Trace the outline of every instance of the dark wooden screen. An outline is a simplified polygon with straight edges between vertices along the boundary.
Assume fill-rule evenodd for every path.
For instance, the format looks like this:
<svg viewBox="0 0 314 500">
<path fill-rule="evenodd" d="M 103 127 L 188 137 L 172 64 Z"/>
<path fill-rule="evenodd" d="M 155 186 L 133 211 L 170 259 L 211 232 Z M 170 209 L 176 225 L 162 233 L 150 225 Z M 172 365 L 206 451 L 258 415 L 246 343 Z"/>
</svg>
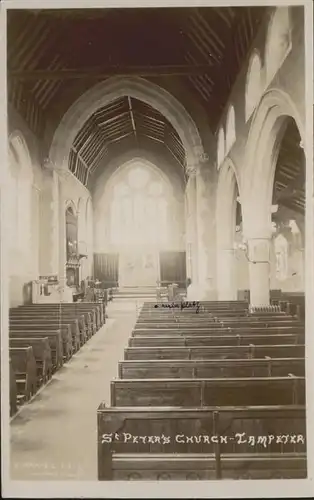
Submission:
<svg viewBox="0 0 314 500">
<path fill-rule="evenodd" d="M 119 279 L 119 255 L 116 253 L 94 253 L 94 278 L 102 282 L 105 288 L 117 287 Z"/>
<path fill-rule="evenodd" d="M 162 286 L 166 286 L 171 283 L 175 283 L 179 284 L 179 286 L 184 288 L 186 285 L 186 252 L 166 251 L 168 252 L 160 252 L 160 279 Z"/>
</svg>

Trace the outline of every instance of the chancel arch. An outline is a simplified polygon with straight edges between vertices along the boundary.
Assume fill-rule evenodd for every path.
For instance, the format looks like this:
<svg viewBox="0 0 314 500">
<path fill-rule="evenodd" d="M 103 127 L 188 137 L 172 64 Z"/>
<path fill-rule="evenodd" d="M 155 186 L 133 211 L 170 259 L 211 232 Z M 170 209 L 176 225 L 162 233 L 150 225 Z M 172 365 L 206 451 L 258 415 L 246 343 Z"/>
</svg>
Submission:
<svg viewBox="0 0 314 500">
<path fill-rule="evenodd" d="M 76 100 L 64 115 L 55 132 L 50 150 L 50 156 L 52 163 L 66 169 L 69 165 L 69 158 L 75 138 L 85 123 L 99 108 L 103 107 L 119 98 L 127 95 L 143 102 L 151 106 L 167 118 L 179 135 L 185 149 L 187 166 L 194 167 L 199 160 L 204 151 L 202 141 L 198 130 L 190 115 L 179 101 L 163 88 L 148 80 L 138 77 L 111 77 L 93 87 Z"/>
</svg>

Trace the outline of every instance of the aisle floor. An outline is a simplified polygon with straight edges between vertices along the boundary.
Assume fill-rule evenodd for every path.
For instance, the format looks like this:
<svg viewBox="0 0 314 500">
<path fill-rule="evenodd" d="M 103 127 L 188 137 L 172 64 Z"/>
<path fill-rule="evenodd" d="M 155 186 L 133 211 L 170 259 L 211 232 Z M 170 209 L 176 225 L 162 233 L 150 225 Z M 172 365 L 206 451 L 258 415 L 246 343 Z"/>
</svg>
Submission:
<svg viewBox="0 0 314 500">
<path fill-rule="evenodd" d="M 70 361 L 55 374 L 52 379 L 32 401 L 23 407 L 11 423 L 11 455 L 10 460 L 12 480 L 97 480 L 97 409 L 101 401 L 110 402 L 110 380 L 117 376 L 118 362 L 123 359 L 123 352 L 136 319 L 136 314 L 139 304 L 132 302 L 117 303 L 109 304 L 107 322 Z"/>
</svg>

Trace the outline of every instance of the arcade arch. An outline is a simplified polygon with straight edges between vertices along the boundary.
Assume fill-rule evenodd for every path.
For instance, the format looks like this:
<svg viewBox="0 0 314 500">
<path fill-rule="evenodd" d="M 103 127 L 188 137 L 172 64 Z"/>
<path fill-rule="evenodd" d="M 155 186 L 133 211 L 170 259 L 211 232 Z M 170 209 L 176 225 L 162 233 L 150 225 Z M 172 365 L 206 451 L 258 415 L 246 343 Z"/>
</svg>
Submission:
<svg viewBox="0 0 314 500">
<path fill-rule="evenodd" d="M 251 301 L 253 305 L 269 305 L 270 275 L 270 249 L 272 230 L 272 216 L 273 190 L 277 161 L 280 150 L 280 146 L 289 120 L 293 119 L 300 134 L 300 138 L 304 144 L 304 132 L 301 119 L 295 105 L 287 94 L 278 90 L 271 90 L 264 95 L 255 114 L 248 139 L 243 176 L 243 189 L 244 233 L 248 243 L 250 278 Z"/>
</svg>

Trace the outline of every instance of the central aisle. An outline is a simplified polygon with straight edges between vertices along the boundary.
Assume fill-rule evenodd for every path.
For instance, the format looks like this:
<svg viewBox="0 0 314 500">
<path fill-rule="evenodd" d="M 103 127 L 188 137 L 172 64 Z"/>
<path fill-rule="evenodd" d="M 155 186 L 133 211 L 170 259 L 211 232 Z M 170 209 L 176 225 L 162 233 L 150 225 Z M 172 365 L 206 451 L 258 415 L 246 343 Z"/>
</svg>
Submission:
<svg viewBox="0 0 314 500">
<path fill-rule="evenodd" d="M 64 367 L 55 374 L 50 382 L 35 398 L 32 402 L 24 407 L 11 423 L 11 480 L 67 480 L 97 480 L 97 409 L 101 401 L 110 402 L 110 380 L 117 376 L 118 361 L 123 359 L 123 352 L 136 320 L 137 307 L 136 302 L 110 303 L 107 309 L 109 317 L 106 324 L 81 349 Z"/>
</svg>

